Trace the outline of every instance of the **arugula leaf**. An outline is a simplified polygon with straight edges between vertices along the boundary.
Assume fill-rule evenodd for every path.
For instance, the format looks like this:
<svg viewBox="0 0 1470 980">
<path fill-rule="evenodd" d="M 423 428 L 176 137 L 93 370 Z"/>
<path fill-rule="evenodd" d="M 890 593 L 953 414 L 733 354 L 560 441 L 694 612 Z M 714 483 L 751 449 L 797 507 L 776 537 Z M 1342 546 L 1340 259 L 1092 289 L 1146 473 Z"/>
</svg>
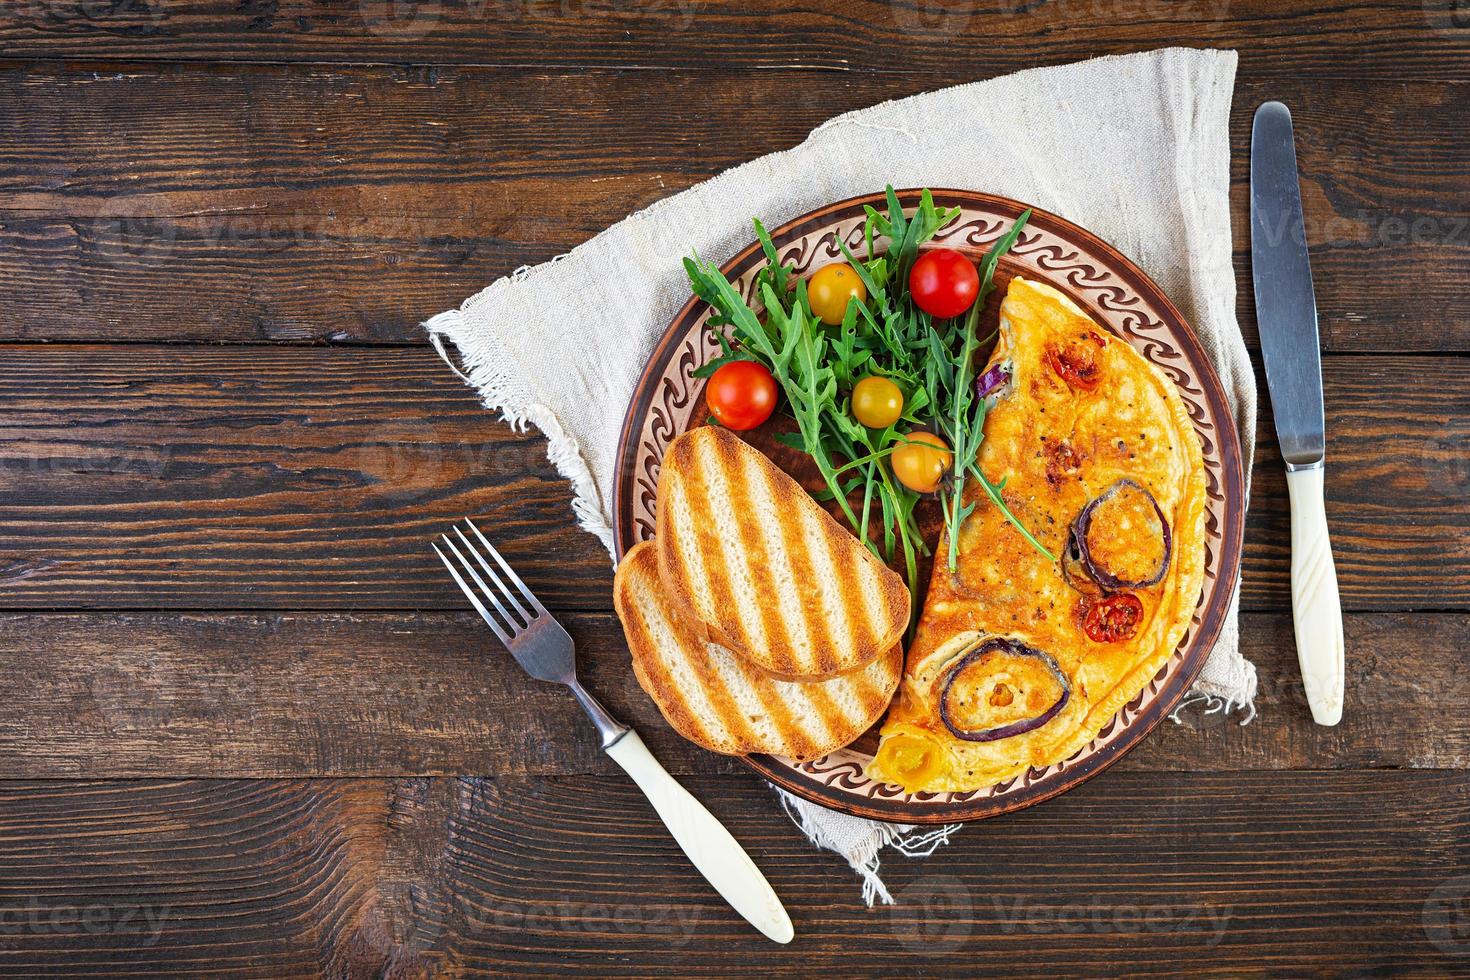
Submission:
<svg viewBox="0 0 1470 980">
<path fill-rule="evenodd" d="M 835 338 L 832 343 L 832 349 L 835 356 L 834 367 L 839 388 L 850 389 L 861 377 L 861 369 L 871 358 L 871 351 L 863 348 L 863 341 L 859 338 L 857 324 L 859 304 L 854 300 L 849 306 Z"/>
</svg>

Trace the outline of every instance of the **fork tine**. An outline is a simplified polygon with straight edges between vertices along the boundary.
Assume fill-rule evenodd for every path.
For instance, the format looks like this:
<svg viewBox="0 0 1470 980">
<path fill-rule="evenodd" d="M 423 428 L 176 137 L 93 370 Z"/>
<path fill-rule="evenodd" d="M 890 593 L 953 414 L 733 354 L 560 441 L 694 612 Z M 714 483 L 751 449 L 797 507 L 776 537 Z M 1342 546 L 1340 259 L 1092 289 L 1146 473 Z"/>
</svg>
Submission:
<svg viewBox="0 0 1470 980">
<path fill-rule="evenodd" d="M 442 539 L 454 553 L 461 563 L 464 569 L 480 588 L 482 598 L 487 599 L 501 615 L 512 637 L 519 635 L 525 628 L 525 624 L 507 610 L 499 593 L 487 585 L 477 572 L 471 563 L 447 535 L 443 535 Z"/>
<path fill-rule="evenodd" d="M 454 565 L 439 548 L 436 543 L 431 542 L 431 546 L 444 564 L 450 574 L 485 622 L 490 626 L 501 642 L 508 647 L 510 643 L 510 639 L 502 626 L 489 613 L 473 589 L 466 582 Z M 449 544 L 447 536 L 444 541 Z"/>
<path fill-rule="evenodd" d="M 497 550 L 491 545 L 472 520 L 466 518 L 465 522 L 475 534 L 527 600 L 539 613 L 545 614 L 546 610 L 517 574 L 504 560 Z"/>
<path fill-rule="evenodd" d="M 505 584 L 498 574 L 493 570 L 468 538 L 467 538 L 457 526 L 452 529 L 469 552 L 476 560 L 487 576 L 494 582 L 503 598 L 509 602 L 519 615 L 524 626 L 529 626 L 535 616 L 527 612 L 511 590 Z"/>
</svg>

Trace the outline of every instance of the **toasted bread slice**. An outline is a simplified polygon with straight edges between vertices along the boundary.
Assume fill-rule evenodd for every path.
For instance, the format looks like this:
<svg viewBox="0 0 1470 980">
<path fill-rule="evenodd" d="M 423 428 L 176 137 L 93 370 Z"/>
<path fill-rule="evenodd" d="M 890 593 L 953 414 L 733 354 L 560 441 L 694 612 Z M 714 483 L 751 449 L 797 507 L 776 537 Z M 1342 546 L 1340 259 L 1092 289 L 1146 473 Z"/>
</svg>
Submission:
<svg viewBox="0 0 1470 980">
<path fill-rule="evenodd" d="M 825 511 L 798 484 L 763 455 L 726 430 L 706 425 L 679 436 L 669 447 L 663 459 L 657 494 L 657 537 L 660 575 L 673 600 L 710 629 L 710 637 L 776 677 L 795 680 L 821 679 L 862 668 L 893 648 L 902 638 L 911 609 L 905 583 Z"/>
<path fill-rule="evenodd" d="M 702 625 L 690 622 L 664 592 L 653 542 L 644 542 L 629 551 L 618 568 L 614 591 L 615 605 L 625 631 L 636 676 L 673 728 L 700 746 L 722 754 L 770 753 L 802 760 L 816 759 L 855 740 L 881 717 L 890 702 L 903 669 L 902 647 L 896 645 L 861 670 L 824 681 L 798 682 L 777 680 L 723 647 L 708 642 Z"/>
</svg>

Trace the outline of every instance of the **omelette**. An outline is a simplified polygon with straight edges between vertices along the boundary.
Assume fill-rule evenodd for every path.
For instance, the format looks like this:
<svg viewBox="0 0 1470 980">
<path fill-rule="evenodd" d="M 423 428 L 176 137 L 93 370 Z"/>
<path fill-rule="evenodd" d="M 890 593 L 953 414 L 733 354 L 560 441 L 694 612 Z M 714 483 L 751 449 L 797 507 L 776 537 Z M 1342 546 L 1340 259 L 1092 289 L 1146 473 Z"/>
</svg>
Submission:
<svg viewBox="0 0 1470 980">
<path fill-rule="evenodd" d="M 1097 325 L 1065 295 L 1050 286 L 1016 277 L 1001 306 L 999 338 L 985 377 L 1005 382 L 991 396 L 978 463 L 1017 518 L 1056 559 L 1051 561 L 1023 537 L 971 479 L 965 497 L 977 505 L 959 529 L 957 568 L 947 566 L 948 541 L 941 541 L 897 700 L 886 718 L 868 776 L 915 793 L 976 790 L 1069 758 L 1096 736 L 1117 710 L 1136 696 L 1172 655 L 1188 627 L 1202 590 L 1204 559 L 1205 480 L 1201 446 L 1182 399 L 1169 379 L 1124 341 Z"/>
</svg>

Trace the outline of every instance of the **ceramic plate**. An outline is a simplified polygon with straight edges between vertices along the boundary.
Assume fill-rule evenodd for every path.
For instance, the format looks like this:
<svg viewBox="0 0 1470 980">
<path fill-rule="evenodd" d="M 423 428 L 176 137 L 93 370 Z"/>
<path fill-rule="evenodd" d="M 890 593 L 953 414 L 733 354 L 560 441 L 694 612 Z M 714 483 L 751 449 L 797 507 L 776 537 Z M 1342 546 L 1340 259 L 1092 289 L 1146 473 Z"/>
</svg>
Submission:
<svg viewBox="0 0 1470 980">
<path fill-rule="evenodd" d="M 850 814 L 910 823 L 940 823 L 984 818 L 1039 802 L 1079 784 L 1112 763 L 1153 729 L 1183 697 L 1206 659 L 1225 618 L 1241 558 L 1244 500 L 1240 450 L 1221 384 L 1193 332 L 1159 288 L 1130 261 L 1094 235 L 1058 217 L 1036 210 L 1017 242 L 1002 261 L 987 316 L 992 326 L 1007 280 L 1016 275 L 1046 282 L 1065 292 L 1102 325 L 1126 340 L 1174 381 L 1186 403 L 1203 446 L 1208 496 L 1205 579 L 1201 599 L 1190 627 L 1171 659 L 1134 700 L 1121 709 L 1093 741 L 1067 760 L 985 788 L 962 793 L 914 794 L 866 778 L 863 770 L 877 744 L 873 731 L 851 746 L 805 764 L 774 756 L 749 756 L 746 762 L 773 782 L 804 798 Z M 720 350 L 706 325 L 710 307 L 692 297 L 669 326 L 644 369 L 623 426 L 616 479 L 615 517 L 618 554 L 653 536 L 657 476 L 665 448 L 674 437 L 707 419 L 702 382 L 691 375 Z M 865 204 L 884 210 L 882 193 L 839 202 L 799 218 L 772 232 L 779 254 L 803 276 L 843 257 L 837 243 L 861 250 Z M 969 191 L 933 190 L 936 204 L 961 208 L 961 215 L 932 242 L 981 255 L 1026 207 L 1008 199 Z M 748 297 L 764 257 L 754 242 L 721 267 L 728 279 Z M 758 429 L 750 440 L 801 479 L 799 454 L 781 449 Z M 906 209 L 917 207 L 919 190 L 898 193 Z"/>
</svg>

